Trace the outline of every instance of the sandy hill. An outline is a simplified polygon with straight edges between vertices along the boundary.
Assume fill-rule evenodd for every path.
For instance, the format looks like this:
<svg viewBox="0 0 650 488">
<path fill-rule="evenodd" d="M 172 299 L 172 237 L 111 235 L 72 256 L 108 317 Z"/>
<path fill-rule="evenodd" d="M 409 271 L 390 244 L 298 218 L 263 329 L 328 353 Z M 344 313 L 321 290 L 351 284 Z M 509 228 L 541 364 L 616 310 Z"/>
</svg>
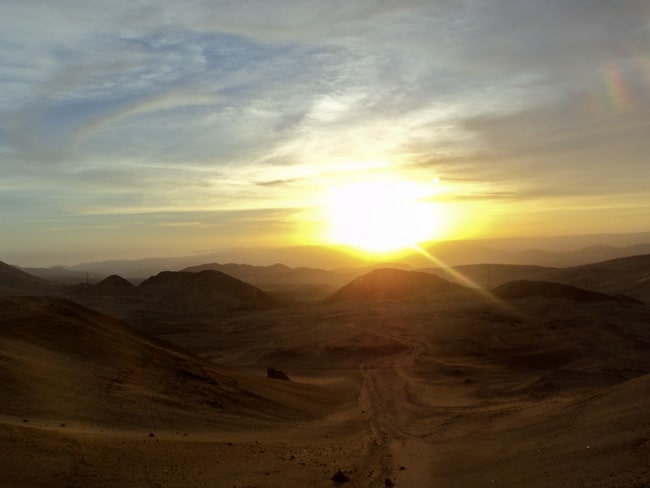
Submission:
<svg viewBox="0 0 650 488">
<path fill-rule="evenodd" d="M 206 425 L 232 421 L 243 416 L 263 420 L 267 418 L 300 416 L 294 398 L 298 392 L 304 395 L 303 406 L 309 402 L 309 390 L 304 391 L 297 385 L 279 385 L 250 376 L 237 375 L 170 345 L 144 335 L 122 322 L 62 299 L 37 297 L 0 298 L 0 413 L 30 418 L 47 417 L 62 421 L 86 421 L 107 426 L 172 429 L 179 424 L 202 423 Z"/>
<path fill-rule="evenodd" d="M 197 273 L 187 272 L 163 272 L 144 281 L 137 289 L 143 293 L 157 299 L 160 305 L 177 309 L 230 309 L 253 310 L 267 309 L 279 306 L 279 302 L 258 288 L 221 272 L 213 270 L 206 270 Z"/>
<path fill-rule="evenodd" d="M 359 300 L 406 299 L 419 296 L 453 292 L 464 290 L 464 287 L 429 273 L 403 270 L 390 268 L 383 268 L 375 270 L 356 279 L 344 286 L 325 300 L 330 303 L 342 301 Z"/>
<path fill-rule="evenodd" d="M 99 291 L 104 291 L 108 293 L 129 293 L 135 291 L 135 286 L 130 282 L 124 278 L 118 275 L 112 275 L 99 282 L 94 288 Z"/>
<path fill-rule="evenodd" d="M 359 269 L 341 270 L 331 271 L 317 268 L 303 267 L 292 268 L 282 264 L 276 264 L 269 266 L 258 266 L 230 263 L 226 264 L 210 263 L 187 268 L 183 271 L 197 272 L 205 270 L 214 270 L 222 272 L 260 288 L 285 302 L 300 301 L 316 301 L 324 298 L 354 278 L 367 272 Z"/>
<path fill-rule="evenodd" d="M 628 294 L 650 303 L 650 254 L 635 256 L 627 257 L 564 269 L 558 269 L 549 274 L 547 279 L 607 293 Z"/>
<path fill-rule="evenodd" d="M 420 270 L 435 274 L 451 281 L 457 281 L 457 273 L 474 282 L 478 286 L 486 288 L 491 288 L 515 280 L 545 280 L 550 273 L 554 272 L 557 268 L 529 265 L 501 264 L 495 264 L 488 263 L 484 264 L 479 264 L 461 265 L 452 267 L 453 272 L 444 268 L 425 268 Z"/>
<path fill-rule="evenodd" d="M 230 263 L 226 264 L 211 263 L 187 268 L 182 271 L 197 272 L 207 270 L 214 270 L 219 271 L 257 286 L 291 284 L 328 284 L 342 286 L 347 280 L 349 273 L 339 273 L 322 269 L 303 267 L 294 268 L 281 264 L 276 264 L 269 266 L 258 266 Z"/>
<path fill-rule="evenodd" d="M 615 301 L 624 304 L 642 304 L 642 302 L 631 297 L 623 295 L 613 295 L 587 290 L 570 285 L 552 282 L 522 280 L 518 280 L 503 284 L 493 289 L 493 293 L 500 298 L 507 299 L 514 299 L 532 297 L 536 297 L 557 298 L 579 302 Z"/>
<path fill-rule="evenodd" d="M 5 295 L 18 294 L 40 293 L 52 289 L 54 285 L 46 281 L 31 275 L 17 268 L 0 261 L 0 293 Z"/>
<path fill-rule="evenodd" d="M 620 258 L 565 268 L 558 268 L 526 265 L 482 264 L 463 265 L 452 267 L 453 273 L 441 268 L 426 268 L 421 270 L 432 273 L 452 281 L 458 281 L 454 273 L 459 273 L 472 281 L 478 286 L 488 288 L 496 287 L 511 281 L 523 280 L 556 282 L 572 285 L 580 288 L 612 294 L 623 294 L 632 296 L 645 302 L 650 302 L 650 254 L 645 254 Z"/>
<path fill-rule="evenodd" d="M 95 284 L 81 283 L 69 287 L 67 291 L 69 296 L 92 296 L 115 297 L 126 295 L 135 295 L 138 291 L 136 287 L 127 280 L 118 275 L 112 275 Z"/>
<path fill-rule="evenodd" d="M 624 487 L 643 488 L 649 486 L 648 457 L 650 453 L 650 424 L 647 413 L 650 408 L 650 375 L 646 375 L 618 385 L 586 398 L 560 405 L 536 401 L 524 409 L 516 408 L 501 413 L 483 412 L 466 416 L 463 421 L 445 430 L 443 439 L 437 441 L 436 464 L 439 470 L 448 476 L 449 486 L 468 487 L 480 486 L 487 480 L 500 480 L 500 486 L 515 488 L 525 486 L 547 487 L 564 486 L 611 488 Z M 472 455 L 467 455 L 467 448 L 472 450 Z M 440 481 L 448 481 L 443 474 Z"/>
</svg>

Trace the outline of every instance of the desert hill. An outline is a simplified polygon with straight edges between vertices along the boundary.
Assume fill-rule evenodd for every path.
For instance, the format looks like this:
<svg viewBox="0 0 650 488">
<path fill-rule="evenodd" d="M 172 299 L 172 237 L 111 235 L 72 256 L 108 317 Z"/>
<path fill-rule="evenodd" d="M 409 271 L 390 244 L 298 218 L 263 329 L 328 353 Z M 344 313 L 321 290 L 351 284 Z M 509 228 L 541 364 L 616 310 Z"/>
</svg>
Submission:
<svg viewBox="0 0 650 488">
<path fill-rule="evenodd" d="M 276 392 L 261 380 L 231 373 L 175 347 L 144 335 L 124 323 L 62 299 L 35 297 L 16 298 L 0 298 L 0 392 L 0 411 L 4 415 L 35 417 L 49 416 L 64 421 L 87 421 L 107 426 L 163 428 L 168 429 L 190 417 L 207 425 L 226 421 L 233 415 L 262 419 L 266 417 L 300 415 L 293 407 L 283 403 L 283 394 L 291 398 L 301 389 L 297 385 L 285 386 Z M 305 398 L 308 403 L 309 393 L 306 389 Z"/>
<path fill-rule="evenodd" d="M 487 288 L 497 287 L 510 281 L 517 281 L 522 280 L 555 282 L 595 291 L 616 295 L 621 294 L 629 295 L 645 302 L 650 302 L 650 254 L 644 254 L 619 258 L 606 261 L 600 261 L 573 267 L 559 268 L 526 265 L 484 264 L 461 265 L 450 268 L 451 272 L 443 268 L 425 268 L 421 270 L 432 273 L 452 281 L 457 281 L 456 272 L 470 280 L 477 286 Z"/>
<path fill-rule="evenodd" d="M 578 400 L 560 404 L 538 401 L 525 408 L 515 408 L 499 412 L 478 410 L 467 415 L 461 423 L 444 428 L 436 442 L 436 458 L 432 462 L 441 482 L 450 481 L 450 486 L 469 487 L 480 486 L 487 480 L 501 480 L 500 485 L 509 487 L 534 486 L 544 487 L 565 486 L 611 488 L 625 487 L 644 488 L 650 480 L 647 461 L 650 454 L 650 422 L 647 416 L 650 406 L 650 375 L 644 375 Z M 471 446 L 472 455 L 468 456 L 464 446 Z"/>
<path fill-rule="evenodd" d="M 235 294 L 225 298 L 226 309 L 239 299 L 258 296 L 250 286 L 214 271 L 160 274 L 134 290 L 134 295 L 89 295 L 82 298 L 140 319 L 137 327 L 157 333 L 158 340 L 135 331 L 124 323 L 63 300 L 44 298 L 13 298 L 0 300 L 0 460 L 8 486 L 299 486 L 332 487 L 332 475 L 340 470 L 358 487 L 395 486 L 456 486 L 464 488 L 493 484 L 508 488 L 572 486 L 644 486 L 649 482 L 650 426 L 647 415 L 650 366 L 650 307 L 555 283 L 503 285 L 516 300 L 471 291 L 429 273 L 379 268 L 343 287 L 333 302 L 216 314 L 200 305 L 234 286 Z M 292 381 L 264 379 L 268 367 L 282 369 Z M 120 278 L 111 278 L 107 287 L 130 289 Z"/>
<path fill-rule="evenodd" d="M 56 285 L 29 274 L 15 267 L 0 261 L 0 294 L 6 295 L 17 294 L 23 294 L 40 293 L 53 290 Z"/>
<path fill-rule="evenodd" d="M 381 268 L 357 278 L 327 298 L 326 303 L 345 301 L 399 299 L 405 299 L 427 295 L 463 291 L 464 287 L 429 273 L 389 268 Z"/>
<path fill-rule="evenodd" d="M 90 296 L 115 297 L 137 294 L 137 289 L 132 283 L 118 275 L 112 275 L 95 284 L 83 283 L 73 285 L 67 289 L 67 296 L 82 296 L 86 295 Z"/>
<path fill-rule="evenodd" d="M 278 307 L 280 303 L 258 288 L 221 272 L 213 270 L 205 270 L 197 273 L 187 272 L 163 272 L 149 278 L 139 285 L 138 290 L 145 295 L 156 298 L 161 306 L 178 309 L 213 309 L 217 308 L 247 310 L 257 310 Z"/>
<path fill-rule="evenodd" d="M 362 273 L 359 269 L 340 270 L 335 271 L 305 267 L 292 268 L 283 264 L 276 264 L 268 266 L 257 266 L 231 263 L 225 264 L 209 263 L 196 266 L 188 267 L 182 271 L 197 272 L 208 270 L 214 270 L 219 271 L 258 287 L 274 295 L 285 298 L 289 301 L 293 299 L 304 300 L 316 300 L 328 295 Z"/>
<path fill-rule="evenodd" d="M 606 293 L 623 294 L 628 294 L 650 303 L 650 254 L 626 257 L 574 267 L 555 270 L 549 274 L 548 279 Z"/>
<path fill-rule="evenodd" d="M 246 282 L 259 286 L 266 284 L 297 284 L 320 283 L 339 283 L 342 278 L 335 272 L 321 269 L 302 267 L 296 268 L 292 268 L 280 263 L 268 266 L 256 266 L 244 264 L 228 263 L 229 264 L 210 263 L 201 265 L 189 267 L 183 270 L 189 272 L 198 272 L 206 270 L 216 270 Z"/>
<path fill-rule="evenodd" d="M 349 395 L 339 396 L 321 387 L 232 372 L 161 341 L 143 335 L 122 322 L 61 299 L 37 297 L 0 298 L 0 460 L 2 486 L 79 486 L 102 487 L 141 486 L 232 486 L 232 480 L 244 473 L 258 478 L 275 469 L 279 459 L 287 459 L 286 471 L 292 471 L 292 479 L 300 479 L 300 464 L 289 461 L 289 453 L 305 452 L 310 444 L 293 451 L 289 442 L 300 434 L 304 421 L 325 416 L 349 400 Z M 277 440 L 265 433 L 282 432 L 285 440 Z"/>
<path fill-rule="evenodd" d="M 429 272 L 451 281 L 457 281 L 458 274 L 471 281 L 477 286 L 485 288 L 492 288 L 511 281 L 520 280 L 543 280 L 547 279 L 550 273 L 554 272 L 557 268 L 530 265 L 500 264 L 486 263 L 484 264 L 472 264 L 455 266 L 450 268 L 424 268 L 419 271 Z"/>
<path fill-rule="evenodd" d="M 96 289 L 102 291 L 118 293 L 123 292 L 131 292 L 135 288 L 133 284 L 127 280 L 118 275 L 111 275 L 100 282 L 96 285 Z"/>
<path fill-rule="evenodd" d="M 491 291 L 498 297 L 504 299 L 512 299 L 534 297 L 559 298 L 579 302 L 615 301 L 624 304 L 638 305 L 644 303 L 631 297 L 623 295 L 613 295 L 587 290 L 570 285 L 552 282 L 540 281 L 518 280 L 502 284 Z"/>
</svg>

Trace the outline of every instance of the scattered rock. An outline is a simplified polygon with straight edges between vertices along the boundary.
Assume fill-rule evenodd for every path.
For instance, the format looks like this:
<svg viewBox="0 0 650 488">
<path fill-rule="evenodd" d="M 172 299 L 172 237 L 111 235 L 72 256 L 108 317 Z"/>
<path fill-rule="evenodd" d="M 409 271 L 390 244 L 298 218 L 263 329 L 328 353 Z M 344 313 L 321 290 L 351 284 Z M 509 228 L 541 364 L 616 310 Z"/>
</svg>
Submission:
<svg viewBox="0 0 650 488">
<path fill-rule="evenodd" d="M 405 466 L 400 466 L 399 469 L 400 471 L 404 471 L 406 470 Z"/>
<path fill-rule="evenodd" d="M 281 380 L 290 381 L 289 377 L 282 371 L 280 370 L 276 370 L 273 368 L 269 367 L 268 369 L 267 367 L 267 378 L 279 379 Z"/>
<path fill-rule="evenodd" d="M 348 482 L 350 481 L 348 477 L 340 470 L 339 470 L 332 476 L 331 480 L 337 483 L 343 483 Z"/>
<path fill-rule="evenodd" d="M 394 487 L 394 484 L 390 478 L 386 478 L 385 481 L 385 487 L 390 488 Z"/>
<path fill-rule="evenodd" d="M 148 437 L 153 438 L 151 437 L 155 437 L 154 433 L 149 433 Z"/>
</svg>

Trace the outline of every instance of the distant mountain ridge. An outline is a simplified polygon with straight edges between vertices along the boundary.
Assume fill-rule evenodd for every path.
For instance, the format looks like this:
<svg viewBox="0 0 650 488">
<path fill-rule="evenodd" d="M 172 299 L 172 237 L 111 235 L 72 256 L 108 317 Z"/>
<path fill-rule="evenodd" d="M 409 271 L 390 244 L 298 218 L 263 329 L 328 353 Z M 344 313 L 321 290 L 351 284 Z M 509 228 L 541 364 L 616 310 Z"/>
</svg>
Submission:
<svg viewBox="0 0 650 488">
<path fill-rule="evenodd" d="M 445 264 L 452 266 L 485 263 L 569 267 L 635 255 L 650 254 L 650 232 L 628 234 L 607 234 L 597 235 L 442 241 L 425 245 L 426 251 Z M 294 268 L 306 267 L 335 271 L 342 268 L 362 268 L 378 264 L 376 258 L 363 258 L 349 248 L 312 245 L 269 249 L 241 248 L 194 255 L 163 258 L 120 259 L 82 263 L 70 266 L 47 268 L 27 268 L 30 273 L 50 280 L 70 283 L 76 279 L 78 283 L 88 272 L 94 282 L 112 274 L 118 274 L 127 278 L 141 280 L 162 271 L 176 271 L 209 263 L 246 263 L 250 265 L 267 266 L 271 263 L 281 263 Z M 432 261 L 417 252 L 394 258 L 414 268 L 431 267 Z"/>
<path fill-rule="evenodd" d="M 465 265 L 448 268 L 423 268 L 419 270 L 467 286 L 492 288 L 510 281 L 523 280 L 557 282 L 604 293 L 629 295 L 650 304 L 650 253 L 641 255 L 630 256 L 564 268 L 548 267 L 533 265 L 519 265 L 492 263 Z M 194 274 L 209 270 L 221 273 L 258 289 L 262 288 L 267 292 L 272 291 L 274 296 L 281 297 L 284 290 L 290 290 L 298 296 L 303 293 L 307 300 L 320 300 L 356 278 L 377 267 L 372 266 L 331 270 L 304 267 L 292 268 L 283 264 L 264 266 L 231 263 L 227 264 L 209 263 L 187 268 L 182 272 Z M 61 283 L 50 282 L 29 274 L 17 267 L 0 262 L 0 294 L 56 294 L 62 292 L 64 288 Z M 107 295 L 142 291 L 124 278 L 114 274 L 98 283 L 99 287 L 87 283 L 79 284 L 75 289 L 80 293 L 103 294 Z M 409 269 L 408 264 L 401 263 L 395 267 Z M 469 281 L 458 281 L 459 274 L 469 279 Z"/>
</svg>

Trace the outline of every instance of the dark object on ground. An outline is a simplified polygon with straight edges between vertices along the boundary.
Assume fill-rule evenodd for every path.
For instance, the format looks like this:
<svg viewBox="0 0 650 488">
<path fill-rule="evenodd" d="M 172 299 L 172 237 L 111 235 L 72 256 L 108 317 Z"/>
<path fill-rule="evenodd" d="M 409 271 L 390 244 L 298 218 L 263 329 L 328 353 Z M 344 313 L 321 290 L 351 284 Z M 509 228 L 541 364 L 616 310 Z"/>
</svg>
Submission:
<svg viewBox="0 0 650 488">
<path fill-rule="evenodd" d="M 386 478 L 385 481 L 385 487 L 390 488 L 394 487 L 394 484 L 390 478 Z"/>
<path fill-rule="evenodd" d="M 268 369 L 267 367 L 267 378 L 279 379 L 281 380 L 290 381 L 289 377 L 282 371 L 280 370 L 276 370 L 273 368 L 269 367 Z"/>
<path fill-rule="evenodd" d="M 344 483 L 350 481 L 348 477 L 340 470 L 338 470 L 331 479 L 333 481 L 337 483 Z"/>
</svg>

